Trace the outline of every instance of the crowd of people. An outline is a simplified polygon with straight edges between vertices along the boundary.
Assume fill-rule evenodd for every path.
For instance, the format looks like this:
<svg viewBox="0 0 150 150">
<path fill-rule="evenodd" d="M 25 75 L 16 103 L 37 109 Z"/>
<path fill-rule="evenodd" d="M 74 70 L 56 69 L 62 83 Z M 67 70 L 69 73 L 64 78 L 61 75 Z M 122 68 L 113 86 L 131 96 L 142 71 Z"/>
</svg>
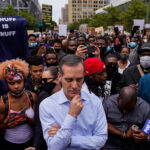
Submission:
<svg viewBox="0 0 150 150">
<path fill-rule="evenodd" d="M 12 60 L 8 60 L 0 63 L 0 149 L 5 150 L 60 150 L 64 149 L 69 150 L 81 150 L 85 149 L 96 150 L 150 150 L 150 135 L 147 135 L 142 129 L 147 120 L 150 119 L 150 41 L 149 36 L 133 34 L 134 36 L 121 34 L 120 32 L 109 35 L 100 35 L 96 36 L 72 32 L 66 37 L 55 34 L 47 34 L 43 37 L 38 37 L 33 34 L 28 35 L 28 44 L 31 57 L 27 58 L 17 58 Z"/>
</svg>

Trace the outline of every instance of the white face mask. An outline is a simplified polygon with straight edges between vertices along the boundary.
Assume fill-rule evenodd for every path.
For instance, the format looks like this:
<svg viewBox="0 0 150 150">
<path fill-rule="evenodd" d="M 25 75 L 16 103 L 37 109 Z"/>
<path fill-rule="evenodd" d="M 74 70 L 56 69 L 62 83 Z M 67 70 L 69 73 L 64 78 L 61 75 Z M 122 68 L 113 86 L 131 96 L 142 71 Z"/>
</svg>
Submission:
<svg viewBox="0 0 150 150">
<path fill-rule="evenodd" d="M 150 56 L 143 56 L 141 57 L 140 58 L 140 62 L 141 66 L 145 69 L 150 67 Z"/>
<path fill-rule="evenodd" d="M 143 42 L 146 43 L 147 43 L 147 39 L 143 39 Z"/>
</svg>

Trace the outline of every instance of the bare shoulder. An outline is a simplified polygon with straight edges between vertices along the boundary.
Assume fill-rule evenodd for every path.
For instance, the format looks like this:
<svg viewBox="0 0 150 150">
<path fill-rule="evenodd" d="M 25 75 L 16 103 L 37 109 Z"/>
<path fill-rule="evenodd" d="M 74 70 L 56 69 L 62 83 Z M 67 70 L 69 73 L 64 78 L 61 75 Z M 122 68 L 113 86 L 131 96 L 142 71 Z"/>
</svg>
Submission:
<svg viewBox="0 0 150 150">
<path fill-rule="evenodd" d="M 36 103 L 37 99 L 37 95 L 35 93 L 31 92 L 31 94 L 33 98 L 34 103 Z"/>
</svg>

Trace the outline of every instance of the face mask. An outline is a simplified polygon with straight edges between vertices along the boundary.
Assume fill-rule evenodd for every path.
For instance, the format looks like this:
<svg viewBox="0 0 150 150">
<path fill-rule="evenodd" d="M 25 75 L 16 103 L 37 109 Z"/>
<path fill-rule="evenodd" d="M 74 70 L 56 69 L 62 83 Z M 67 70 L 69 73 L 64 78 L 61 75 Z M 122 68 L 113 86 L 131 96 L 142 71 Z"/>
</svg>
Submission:
<svg viewBox="0 0 150 150">
<path fill-rule="evenodd" d="M 100 51 L 102 54 L 105 53 L 106 49 L 106 47 L 99 47 Z"/>
<path fill-rule="evenodd" d="M 24 88 L 21 92 L 17 93 L 15 93 L 11 91 L 9 91 L 10 94 L 16 97 L 20 97 L 24 92 L 25 90 Z"/>
<path fill-rule="evenodd" d="M 143 68 L 146 69 L 150 67 L 150 56 L 143 56 L 141 57 L 140 58 L 140 63 Z"/>
<path fill-rule="evenodd" d="M 116 40 L 115 45 L 119 45 L 119 41 L 117 41 Z"/>
<path fill-rule="evenodd" d="M 147 43 L 147 39 L 143 39 L 143 42 L 146 43 Z"/>
<path fill-rule="evenodd" d="M 58 66 L 58 62 L 54 62 L 56 63 L 52 63 L 50 64 L 46 63 L 47 68 L 48 67 L 53 66 Z"/>
<path fill-rule="evenodd" d="M 130 46 L 131 48 L 135 48 L 136 47 L 136 43 L 134 42 L 130 42 Z"/>
<path fill-rule="evenodd" d="M 55 52 L 58 53 L 62 50 L 60 49 L 55 49 Z"/>
<path fill-rule="evenodd" d="M 37 45 L 37 43 L 31 43 L 30 42 L 29 47 L 36 47 Z"/>
<path fill-rule="evenodd" d="M 107 79 L 110 80 L 111 80 L 112 77 L 115 71 L 116 72 L 118 69 L 118 64 L 116 62 L 113 66 L 110 64 L 106 65 Z"/>
<path fill-rule="evenodd" d="M 76 49 L 71 50 L 67 49 L 67 54 L 75 54 L 76 50 Z"/>
<path fill-rule="evenodd" d="M 57 84 L 53 82 L 50 82 L 46 83 L 42 83 L 42 90 L 43 90 L 49 93 L 50 95 L 51 93 L 55 87 L 56 85 Z"/>
<path fill-rule="evenodd" d="M 120 59 L 124 61 L 125 61 L 129 58 L 129 54 L 120 54 Z"/>
<path fill-rule="evenodd" d="M 107 52 L 108 52 L 112 49 L 111 48 L 109 45 L 107 48 Z"/>
</svg>

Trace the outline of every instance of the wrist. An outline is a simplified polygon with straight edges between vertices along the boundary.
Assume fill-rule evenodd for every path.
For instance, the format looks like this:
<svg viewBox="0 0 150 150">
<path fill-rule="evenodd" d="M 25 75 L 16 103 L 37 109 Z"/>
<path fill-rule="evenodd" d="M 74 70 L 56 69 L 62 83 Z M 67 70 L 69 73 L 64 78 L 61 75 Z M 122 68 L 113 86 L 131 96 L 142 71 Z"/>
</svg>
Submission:
<svg viewBox="0 0 150 150">
<path fill-rule="evenodd" d="M 124 140 L 125 139 L 127 138 L 127 133 L 125 132 L 124 131 L 122 136 Z"/>
<path fill-rule="evenodd" d="M 68 114 L 75 118 L 77 118 L 77 117 L 76 113 L 75 113 L 71 111 L 70 110 Z"/>
</svg>

